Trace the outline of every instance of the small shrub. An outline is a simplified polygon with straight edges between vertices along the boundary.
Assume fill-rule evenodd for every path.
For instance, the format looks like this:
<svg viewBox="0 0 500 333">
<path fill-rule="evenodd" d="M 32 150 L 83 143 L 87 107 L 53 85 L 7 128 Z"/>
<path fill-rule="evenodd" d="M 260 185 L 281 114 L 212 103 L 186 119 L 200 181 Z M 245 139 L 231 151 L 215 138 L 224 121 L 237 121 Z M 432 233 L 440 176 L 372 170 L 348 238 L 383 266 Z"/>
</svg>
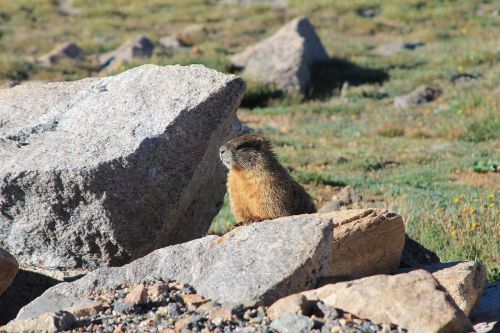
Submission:
<svg viewBox="0 0 500 333">
<path fill-rule="evenodd" d="M 498 167 L 500 166 L 500 162 L 498 161 L 486 160 L 488 161 L 475 161 L 472 168 L 474 172 L 478 173 L 495 172 L 496 172 Z"/>
<path fill-rule="evenodd" d="M 462 135 L 462 139 L 473 142 L 479 142 L 497 138 L 500 138 L 500 119 L 489 119 L 486 118 L 473 122 L 467 126 L 466 132 Z"/>
</svg>

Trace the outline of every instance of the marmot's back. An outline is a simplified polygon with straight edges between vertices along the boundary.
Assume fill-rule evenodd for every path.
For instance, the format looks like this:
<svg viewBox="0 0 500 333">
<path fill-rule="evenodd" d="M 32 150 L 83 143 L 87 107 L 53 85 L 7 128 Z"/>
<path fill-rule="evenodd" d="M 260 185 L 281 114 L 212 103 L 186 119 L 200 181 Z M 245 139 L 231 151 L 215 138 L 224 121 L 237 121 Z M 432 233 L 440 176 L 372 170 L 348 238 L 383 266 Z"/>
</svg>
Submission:
<svg viewBox="0 0 500 333">
<path fill-rule="evenodd" d="M 286 216 L 317 212 L 313 201 L 301 185 L 299 185 L 279 163 L 272 149 L 270 141 L 260 135 L 250 134 L 231 140 L 220 148 L 221 161 L 229 168 L 228 181 L 228 190 L 232 210 L 239 224 L 254 222 Z"/>
</svg>

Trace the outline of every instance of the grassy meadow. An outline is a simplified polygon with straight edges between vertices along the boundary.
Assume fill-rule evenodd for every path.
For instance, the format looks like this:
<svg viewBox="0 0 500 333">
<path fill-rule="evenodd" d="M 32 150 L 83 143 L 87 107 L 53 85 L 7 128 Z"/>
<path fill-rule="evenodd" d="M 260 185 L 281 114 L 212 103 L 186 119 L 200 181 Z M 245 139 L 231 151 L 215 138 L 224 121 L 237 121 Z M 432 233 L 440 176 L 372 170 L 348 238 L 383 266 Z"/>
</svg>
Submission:
<svg viewBox="0 0 500 333">
<path fill-rule="evenodd" d="M 271 138 L 280 160 L 313 196 L 319 207 L 343 186 L 351 185 L 365 196 L 367 206 L 384 207 L 403 215 L 410 236 L 436 252 L 443 261 L 478 260 L 487 265 L 489 281 L 500 279 L 500 172 L 493 172 L 500 163 L 500 3 L 493 1 L 446 0 L 440 1 L 407 0 L 403 1 L 318 0 L 312 1 L 290 0 L 286 6 L 257 5 L 249 7 L 198 0 L 139 1 L 123 0 L 93 2 L 81 0 L 72 3 L 81 13 L 72 17 L 58 14 L 54 1 L 0 1 L 0 84 L 12 81 L 39 80 L 73 80 L 101 74 L 94 71 L 92 56 L 112 50 L 131 37 L 143 33 L 155 42 L 192 24 L 204 24 L 205 32 L 191 49 L 167 49 L 157 46 L 152 57 L 125 66 L 132 67 L 143 63 L 170 64 L 200 63 L 223 72 L 231 71 L 227 57 L 270 35 L 297 15 L 307 15 L 315 26 L 331 58 L 330 62 L 315 70 L 314 83 L 305 99 L 279 94 L 271 88 L 248 81 L 248 91 L 238 115 L 246 124 Z M 89 60 L 82 64 L 61 63 L 46 69 L 32 61 L 62 42 L 74 42 L 83 49 Z M 444 92 L 436 101 L 404 110 L 393 107 L 393 98 L 426 84 L 437 86 Z M 379 46 L 399 40 L 425 44 L 413 50 L 404 49 L 391 56 L 380 56 L 376 51 Z M 227 202 L 212 224 L 211 232 L 222 233 L 234 222 Z M 453 77 L 463 73 L 480 74 L 476 79 L 452 81 Z M 375 13 L 374 18 L 360 15 L 367 10 Z M 349 82 L 348 88 L 340 91 L 344 82 Z"/>
</svg>

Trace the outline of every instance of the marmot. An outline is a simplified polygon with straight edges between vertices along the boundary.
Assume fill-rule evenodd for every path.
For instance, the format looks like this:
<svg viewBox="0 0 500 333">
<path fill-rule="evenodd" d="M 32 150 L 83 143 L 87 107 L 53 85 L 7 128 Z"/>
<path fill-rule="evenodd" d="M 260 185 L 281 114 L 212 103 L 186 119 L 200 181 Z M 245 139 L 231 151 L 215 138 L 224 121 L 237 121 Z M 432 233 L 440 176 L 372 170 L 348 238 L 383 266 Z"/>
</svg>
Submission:
<svg viewBox="0 0 500 333">
<path fill-rule="evenodd" d="M 286 216 L 317 212 L 314 203 L 303 187 L 296 182 L 278 161 L 275 154 L 272 150 L 271 142 L 265 137 L 254 134 L 247 134 L 231 140 L 219 148 L 220 158 L 229 171 L 227 184 L 231 208 L 239 225 Z"/>
</svg>

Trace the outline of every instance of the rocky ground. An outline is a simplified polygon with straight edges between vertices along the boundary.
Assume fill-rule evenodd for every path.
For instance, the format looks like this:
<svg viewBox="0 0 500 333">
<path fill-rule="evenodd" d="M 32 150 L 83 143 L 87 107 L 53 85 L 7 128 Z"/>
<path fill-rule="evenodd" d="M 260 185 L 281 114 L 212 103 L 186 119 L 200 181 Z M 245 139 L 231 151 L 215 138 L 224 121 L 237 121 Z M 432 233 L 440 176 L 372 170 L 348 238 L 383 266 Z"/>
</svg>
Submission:
<svg viewBox="0 0 500 333">
<path fill-rule="evenodd" d="M 320 301 L 310 305 L 313 313 L 310 317 L 301 315 L 290 315 L 273 320 L 266 314 L 266 307 L 255 304 L 227 303 L 222 304 L 210 301 L 197 293 L 190 285 L 173 282 L 155 281 L 150 281 L 133 287 L 121 286 L 115 289 L 91 295 L 94 301 L 87 306 L 82 306 L 71 311 L 76 319 L 71 327 L 71 332 L 175 332 L 183 332 L 187 331 L 198 332 L 274 332 L 278 331 L 287 332 L 343 332 L 347 333 L 376 332 L 406 332 L 393 325 L 380 325 L 367 320 L 363 320 L 343 311 L 327 306 Z"/>
</svg>

